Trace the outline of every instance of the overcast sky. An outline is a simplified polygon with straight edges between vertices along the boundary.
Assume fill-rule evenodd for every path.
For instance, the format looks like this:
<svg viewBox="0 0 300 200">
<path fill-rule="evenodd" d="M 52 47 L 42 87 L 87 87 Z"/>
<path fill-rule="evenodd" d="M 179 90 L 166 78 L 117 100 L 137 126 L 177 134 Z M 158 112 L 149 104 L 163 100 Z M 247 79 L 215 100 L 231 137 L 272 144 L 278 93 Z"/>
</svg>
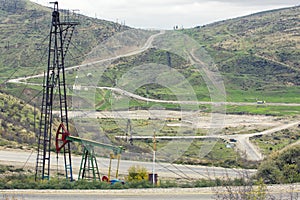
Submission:
<svg viewBox="0 0 300 200">
<path fill-rule="evenodd" d="M 91 17 L 95 17 L 121 23 L 137 28 L 173 29 L 174 25 L 186 28 L 207 24 L 213 22 L 250 14 L 257 12 L 266 10 L 299 5 L 299 0 L 58 0 L 60 8 L 71 9 L 79 9 L 81 14 L 87 15 Z M 30 0 L 48 6 L 51 0 Z"/>
</svg>

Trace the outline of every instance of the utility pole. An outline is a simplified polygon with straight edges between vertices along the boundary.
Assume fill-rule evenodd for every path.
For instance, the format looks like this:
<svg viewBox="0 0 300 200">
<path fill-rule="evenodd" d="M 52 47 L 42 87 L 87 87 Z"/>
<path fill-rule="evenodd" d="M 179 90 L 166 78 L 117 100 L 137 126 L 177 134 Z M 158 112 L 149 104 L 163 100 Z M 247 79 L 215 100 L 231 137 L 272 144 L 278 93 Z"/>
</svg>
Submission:
<svg viewBox="0 0 300 200">
<path fill-rule="evenodd" d="M 152 174 L 152 181 L 154 187 L 155 184 L 155 170 L 156 154 L 156 147 L 157 149 L 156 144 L 156 132 L 154 129 L 153 140 L 153 159 Z"/>
<path fill-rule="evenodd" d="M 37 138 L 36 127 L 36 105 L 34 102 L 34 133 L 36 138 Z"/>
<path fill-rule="evenodd" d="M 133 145 L 132 132 L 132 130 L 131 119 L 129 119 L 127 120 L 126 133 L 126 142 L 130 141 L 128 142 L 132 145 Z M 129 136 L 129 140 L 128 138 Z"/>
</svg>

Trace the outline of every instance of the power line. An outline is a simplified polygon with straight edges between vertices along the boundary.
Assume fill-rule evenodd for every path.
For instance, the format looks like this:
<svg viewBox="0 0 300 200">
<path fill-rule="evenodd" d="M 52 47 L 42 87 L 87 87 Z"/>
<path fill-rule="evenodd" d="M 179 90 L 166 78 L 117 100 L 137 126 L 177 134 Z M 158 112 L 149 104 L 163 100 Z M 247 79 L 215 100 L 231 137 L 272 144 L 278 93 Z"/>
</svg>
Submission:
<svg viewBox="0 0 300 200">
<path fill-rule="evenodd" d="M 170 172 L 184 179 L 185 179 L 189 180 L 190 179 L 185 176 L 181 175 L 181 174 L 174 171 L 168 168 L 167 166 L 163 165 L 163 163 L 157 162 L 156 163 L 158 164 L 162 167 L 169 171 Z"/>
</svg>

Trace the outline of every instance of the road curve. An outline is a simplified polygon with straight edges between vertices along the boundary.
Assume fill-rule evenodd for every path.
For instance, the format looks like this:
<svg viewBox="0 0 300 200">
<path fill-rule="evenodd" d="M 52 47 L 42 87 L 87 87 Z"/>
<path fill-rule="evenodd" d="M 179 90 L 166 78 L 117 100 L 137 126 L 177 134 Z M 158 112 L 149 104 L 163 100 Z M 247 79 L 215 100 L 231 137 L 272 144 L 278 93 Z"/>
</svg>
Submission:
<svg viewBox="0 0 300 200">
<path fill-rule="evenodd" d="M 193 136 L 158 136 L 155 138 L 164 140 L 197 139 L 207 139 L 216 138 L 223 139 L 230 142 L 230 139 L 237 139 L 236 145 L 237 149 L 243 154 L 244 154 L 248 160 L 259 161 L 263 159 L 263 156 L 259 149 L 255 145 L 250 142 L 250 138 L 255 136 L 271 134 L 276 132 L 296 126 L 300 124 L 300 121 L 290 122 L 264 131 L 248 134 L 217 135 Z M 69 117 L 72 118 L 76 117 L 93 118 L 108 118 L 141 119 L 149 119 L 150 115 L 149 116 L 149 111 L 143 110 L 137 111 L 110 111 L 112 112 L 107 111 L 103 112 L 89 111 L 69 111 Z M 155 117 L 161 119 L 166 120 L 166 118 L 170 118 L 173 116 L 180 116 L 174 111 L 163 110 L 159 110 L 159 114 L 155 114 Z M 144 136 L 140 135 L 138 136 L 132 136 L 132 139 L 139 140 L 152 139 L 152 136 Z M 116 136 L 116 138 L 122 139 L 127 138 L 124 136 Z M 187 111 L 180 114 L 188 115 Z M 154 112 L 154 110 L 151 111 Z"/>
<path fill-rule="evenodd" d="M 262 135 L 266 135 L 270 134 L 299 125 L 300 121 L 297 121 L 286 124 L 273 128 L 260 132 L 248 134 L 243 134 L 221 135 L 217 135 L 195 136 L 156 136 L 156 139 L 168 140 L 185 139 L 223 139 L 229 142 L 231 139 L 235 139 L 237 141 L 236 144 L 239 151 L 246 156 L 246 159 L 254 161 L 259 161 L 263 159 L 264 157 L 262 153 L 260 152 L 259 148 L 254 145 L 254 144 L 250 142 L 250 138 L 253 137 Z M 138 140 L 151 139 L 154 137 L 150 136 L 132 136 L 132 139 Z M 127 138 L 126 137 L 126 136 L 116 136 L 116 138 L 123 139 Z"/>
<path fill-rule="evenodd" d="M 162 30 L 158 33 L 156 33 L 150 36 L 145 43 L 140 49 L 134 50 L 130 52 L 124 53 L 126 54 L 118 55 L 113 57 L 95 61 L 83 64 L 65 68 L 65 72 L 66 71 L 83 67 L 87 67 L 90 65 L 97 64 L 99 63 L 117 59 L 117 58 L 126 57 L 138 54 L 143 52 L 152 47 L 153 40 L 158 36 L 164 34 L 165 32 L 166 31 Z M 44 76 L 44 73 L 35 75 L 29 76 L 27 76 L 11 79 L 6 82 L 10 83 L 15 83 L 28 84 L 26 81 L 33 78 L 39 78 Z"/>
</svg>

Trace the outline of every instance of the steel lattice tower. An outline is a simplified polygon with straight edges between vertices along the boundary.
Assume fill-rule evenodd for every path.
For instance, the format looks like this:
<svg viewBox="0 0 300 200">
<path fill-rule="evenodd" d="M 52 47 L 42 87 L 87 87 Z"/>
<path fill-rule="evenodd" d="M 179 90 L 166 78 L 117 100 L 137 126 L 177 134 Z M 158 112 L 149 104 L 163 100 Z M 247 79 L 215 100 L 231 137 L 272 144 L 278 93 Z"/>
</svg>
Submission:
<svg viewBox="0 0 300 200">
<path fill-rule="evenodd" d="M 42 100 L 41 113 L 38 136 L 38 149 L 36 163 L 36 167 L 35 180 L 48 179 L 50 178 L 50 153 L 51 145 L 53 116 L 52 112 L 54 103 L 54 95 L 55 89 L 58 94 L 58 104 L 60 108 L 60 120 L 65 126 L 68 131 L 69 129 L 67 107 L 67 100 L 65 78 L 65 67 L 64 63 L 75 27 L 79 22 L 70 21 L 68 16 L 66 21 L 60 21 L 60 13 L 58 7 L 58 2 L 53 2 L 54 6 L 50 31 L 48 58 L 48 64 L 47 73 L 45 74 L 43 88 L 43 96 Z M 71 181 L 73 180 L 70 146 L 70 142 L 63 147 L 65 170 L 65 177 Z"/>
</svg>

